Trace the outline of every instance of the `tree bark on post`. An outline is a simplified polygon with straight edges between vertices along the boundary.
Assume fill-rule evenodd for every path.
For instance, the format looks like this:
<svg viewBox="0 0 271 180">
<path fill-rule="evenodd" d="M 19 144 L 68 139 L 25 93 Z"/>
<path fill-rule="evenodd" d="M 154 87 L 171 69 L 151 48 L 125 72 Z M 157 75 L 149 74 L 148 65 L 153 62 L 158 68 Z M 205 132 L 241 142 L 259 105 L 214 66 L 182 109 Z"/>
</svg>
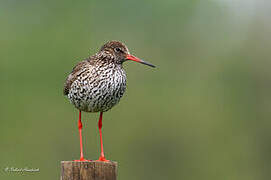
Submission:
<svg viewBox="0 0 271 180">
<path fill-rule="evenodd" d="M 78 161 L 80 162 L 72 161 L 62 161 L 61 164 L 61 180 L 116 180 L 117 178 L 117 162 L 113 162 L 111 161 L 107 162 L 93 161 L 89 162 L 85 161 Z"/>
</svg>

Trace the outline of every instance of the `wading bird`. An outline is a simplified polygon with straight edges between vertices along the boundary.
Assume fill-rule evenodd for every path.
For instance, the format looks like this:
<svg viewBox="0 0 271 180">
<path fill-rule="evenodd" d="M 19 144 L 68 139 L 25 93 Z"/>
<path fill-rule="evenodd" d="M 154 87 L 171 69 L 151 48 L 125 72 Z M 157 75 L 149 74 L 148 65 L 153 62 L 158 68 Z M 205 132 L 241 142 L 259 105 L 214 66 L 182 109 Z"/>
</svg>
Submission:
<svg viewBox="0 0 271 180">
<path fill-rule="evenodd" d="M 100 112 L 100 115 L 98 125 L 100 137 L 101 153 L 98 161 L 107 161 L 104 155 L 103 145 L 102 138 L 102 121 L 103 113 L 109 110 L 119 102 L 125 91 L 126 87 L 126 75 L 122 65 L 125 61 L 129 60 L 137 62 L 153 67 L 155 66 L 134 56 L 130 54 L 128 48 L 122 43 L 118 41 L 110 41 L 105 44 L 101 47 L 100 51 L 94 55 L 89 57 L 83 61 L 79 62 L 68 76 L 65 82 L 63 91 L 70 101 L 79 111 L 79 116 L 78 125 L 80 141 L 80 159 L 75 161 L 87 161 L 83 156 L 82 133 L 81 111 L 88 112 Z"/>
</svg>

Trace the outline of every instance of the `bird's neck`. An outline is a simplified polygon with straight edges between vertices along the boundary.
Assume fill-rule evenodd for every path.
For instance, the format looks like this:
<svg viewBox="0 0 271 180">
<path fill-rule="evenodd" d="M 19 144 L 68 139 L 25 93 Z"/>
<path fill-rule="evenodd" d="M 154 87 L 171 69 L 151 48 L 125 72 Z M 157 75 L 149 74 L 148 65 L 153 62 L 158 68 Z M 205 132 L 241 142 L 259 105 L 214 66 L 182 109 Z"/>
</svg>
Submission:
<svg viewBox="0 0 271 180">
<path fill-rule="evenodd" d="M 106 66 L 112 68 L 122 68 L 122 63 L 117 63 L 115 58 L 116 58 L 115 56 L 109 53 L 103 52 L 101 52 L 96 54 L 94 59 L 96 65 L 99 66 Z"/>
</svg>

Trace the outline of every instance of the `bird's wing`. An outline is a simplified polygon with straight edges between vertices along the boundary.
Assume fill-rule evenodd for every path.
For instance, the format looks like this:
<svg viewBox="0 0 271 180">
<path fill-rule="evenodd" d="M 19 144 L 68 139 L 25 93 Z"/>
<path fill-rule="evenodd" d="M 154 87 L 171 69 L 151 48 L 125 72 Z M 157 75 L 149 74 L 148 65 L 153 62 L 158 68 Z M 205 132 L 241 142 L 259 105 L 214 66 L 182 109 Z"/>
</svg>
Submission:
<svg viewBox="0 0 271 180">
<path fill-rule="evenodd" d="M 64 85 L 63 91 L 64 95 L 67 95 L 68 94 L 72 84 L 76 79 L 84 70 L 86 67 L 91 65 L 91 63 L 88 58 L 87 60 L 82 61 L 77 64 L 73 69 L 72 71 L 67 78 Z"/>
</svg>

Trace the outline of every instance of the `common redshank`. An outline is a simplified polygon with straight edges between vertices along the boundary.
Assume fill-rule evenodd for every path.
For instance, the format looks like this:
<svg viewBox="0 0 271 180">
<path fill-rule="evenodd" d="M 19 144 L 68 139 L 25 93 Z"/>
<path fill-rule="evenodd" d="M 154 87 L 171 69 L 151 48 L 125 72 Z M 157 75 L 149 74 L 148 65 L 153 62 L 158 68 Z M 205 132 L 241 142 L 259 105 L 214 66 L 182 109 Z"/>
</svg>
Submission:
<svg viewBox="0 0 271 180">
<path fill-rule="evenodd" d="M 126 87 L 126 75 L 122 65 L 124 61 L 130 60 L 144 64 L 155 68 L 155 66 L 130 54 L 128 48 L 122 43 L 118 41 L 110 41 L 103 45 L 98 53 L 80 62 L 76 65 L 68 76 L 64 85 L 64 95 L 66 95 L 70 101 L 79 111 L 79 116 L 78 125 L 80 141 L 80 159 L 74 161 L 87 161 L 83 155 L 82 132 L 81 111 L 88 112 L 100 112 L 100 115 L 98 123 L 100 138 L 101 153 L 98 161 L 109 161 L 105 158 L 102 139 L 102 123 L 103 113 L 109 110 L 119 102 L 125 91 Z"/>
</svg>

